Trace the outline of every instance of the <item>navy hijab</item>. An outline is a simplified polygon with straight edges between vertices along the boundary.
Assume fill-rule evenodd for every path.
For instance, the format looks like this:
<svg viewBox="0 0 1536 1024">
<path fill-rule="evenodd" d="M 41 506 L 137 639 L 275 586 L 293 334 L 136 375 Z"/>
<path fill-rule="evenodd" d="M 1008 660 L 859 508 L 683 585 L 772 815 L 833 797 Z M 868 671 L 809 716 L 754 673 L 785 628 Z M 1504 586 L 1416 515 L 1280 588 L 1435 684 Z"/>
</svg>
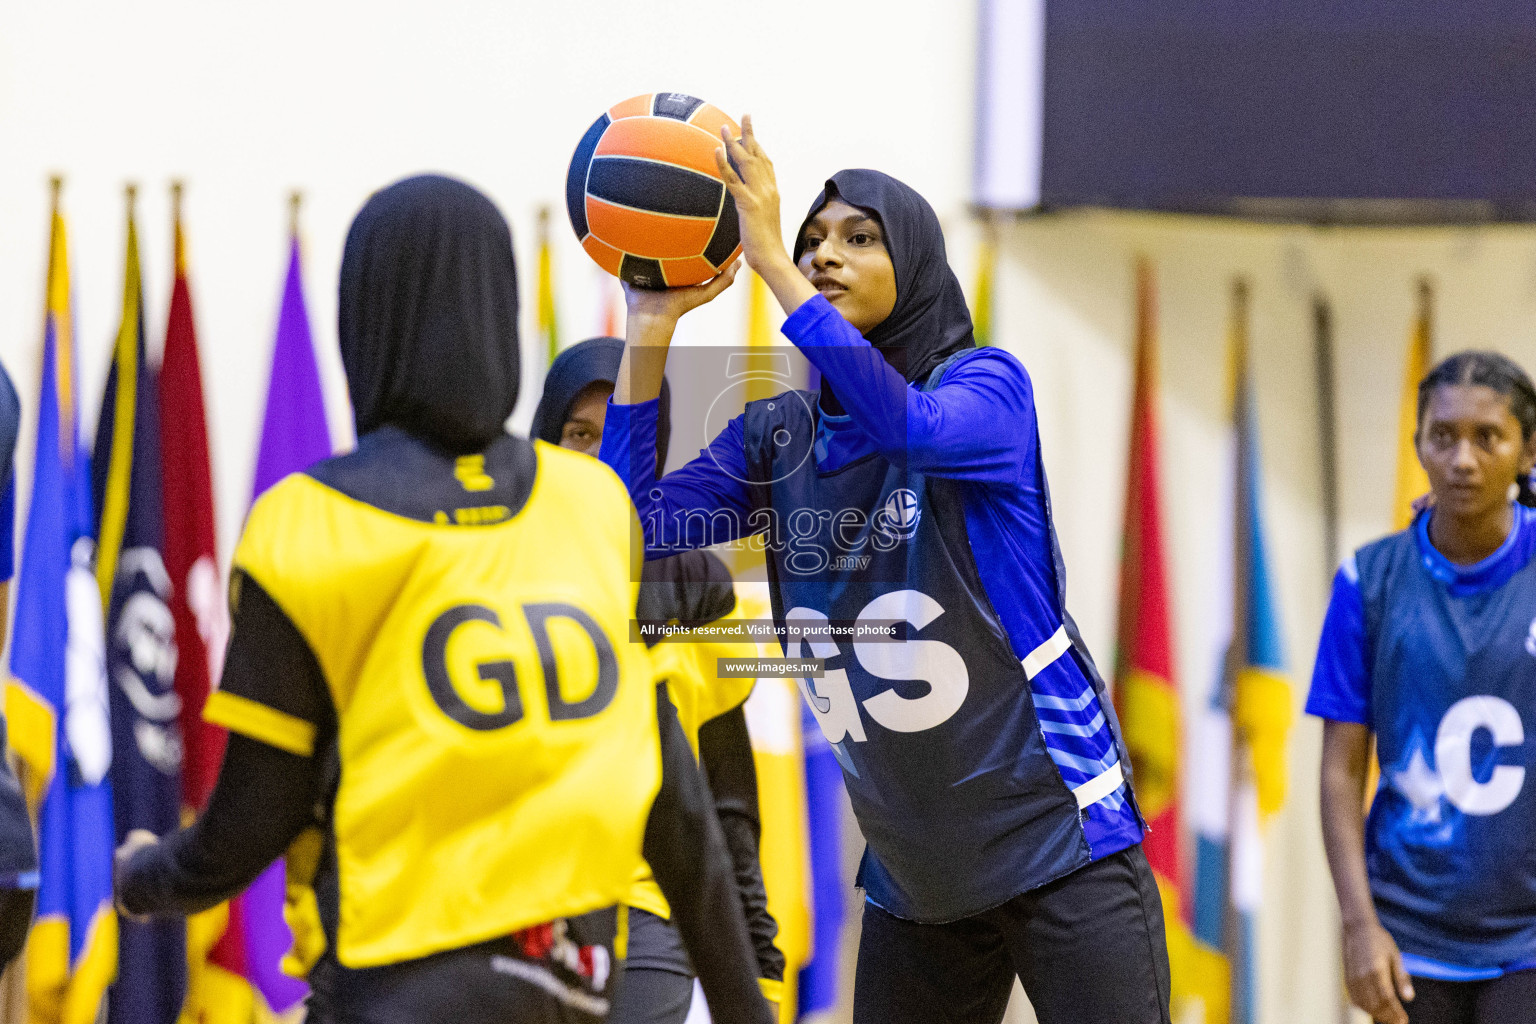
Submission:
<svg viewBox="0 0 1536 1024">
<path fill-rule="evenodd" d="M 926 200 L 912 188 L 884 173 L 866 169 L 845 169 L 834 174 L 817 197 L 797 234 L 793 256 L 797 265 L 804 250 L 805 225 L 829 202 L 839 199 L 872 214 L 880 222 L 896 275 L 897 299 L 891 314 L 867 335 L 867 340 L 910 382 L 922 382 L 930 372 L 952 354 L 975 346 L 971 316 L 960 284 L 948 263 L 943 235 L 936 214 Z"/>
<path fill-rule="evenodd" d="M 624 346 L 623 340 L 610 337 L 597 337 L 585 340 L 561 352 L 549 367 L 542 395 L 533 420 L 531 436 L 557 446 L 575 400 L 582 390 L 595 383 L 616 384 Z M 664 377 L 658 404 L 656 473 L 660 474 L 665 463 L 670 436 L 670 389 Z"/>
<path fill-rule="evenodd" d="M 389 423 L 457 455 L 482 450 L 501 434 L 518 397 L 520 371 L 517 276 L 508 224 L 489 198 L 467 184 L 444 176 L 426 175 L 405 179 L 375 193 L 357 214 L 347 236 L 340 274 L 338 317 L 340 346 L 359 437 Z"/>
</svg>

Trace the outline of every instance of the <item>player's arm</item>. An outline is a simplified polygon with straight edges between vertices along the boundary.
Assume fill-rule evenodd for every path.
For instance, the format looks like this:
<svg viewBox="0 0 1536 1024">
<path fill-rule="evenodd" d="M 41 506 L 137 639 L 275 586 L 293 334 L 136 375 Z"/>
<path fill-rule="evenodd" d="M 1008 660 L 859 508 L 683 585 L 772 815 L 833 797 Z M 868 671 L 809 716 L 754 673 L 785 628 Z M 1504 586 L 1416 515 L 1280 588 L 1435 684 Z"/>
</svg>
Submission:
<svg viewBox="0 0 1536 1024">
<path fill-rule="evenodd" d="M 728 1024 L 771 1024 L 773 1015 L 759 988 L 756 959 L 743 913 L 731 858 L 711 805 L 710 790 L 696 765 L 664 683 L 656 686 L 662 755 L 662 782 L 646 827 L 643 854 L 672 910 L 672 919 L 684 941 L 715 1020 Z"/>
<path fill-rule="evenodd" d="M 954 369 L 943 385 L 929 394 L 912 385 L 811 285 L 785 249 L 781 229 L 780 202 L 772 163 L 756 139 L 749 116 L 744 118 L 741 140 L 722 132 L 723 147 L 716 154 L 717 166 L 738 209 L 744 257 L 772 291 L 788 317 L 782 331 L 820 371 L 852 419 L 888 460 L 926 474 L 993 483 L 1014 484 L 1034 454 L 1033 405 L 1027 376 L 1014 358 L 1002 351 L 987 351 Z"/>
<path fill-rule="evenodd" d="M 658 480 L 655 460 L 658 398 L 672 336 L 680 316 L 719 294 L 735 278 L 736 263 L 712 281 L 698 286 L 661 290 L 648 290 L 625 286 L 628 309 L 626 344 L 605 421 L 599 458 L 622 478 L 637 510 L 646 538 L 647 556 L 653 558 L 736 539 L 750 531 L 751 498 L 748 490 L 740 416 L 732 420 L 711 442 L 709 448 L 682 468 Z"/>
<path fill-rule="evenodd" d="M 131 915 L 191 914 L 213 906 L 242 891 L 310 825 L 325 782 L 323 756 L 335 733 L 334 713 L 318 664 L 306 641 L 271 597 L 253 579 L 245 575 L 237 581 L 238 598 L 221 686 L 208 703 L 207 718 L 231 730 L 220 772 L 206 811 L 195 823 L 158 842 L 148 833 L 133 833 L 118 853 L 115 886 L 119 906 Z"/>
<path fill-rule="evenodd" d="M 1409 1018 L 1401 1003 L 1413 999 L 1413 988 L 1394 940 L 1380 923 L 1371 898 L 1364 851 L 1364 802 L 1371 733 L 1366 726 L 1351 722 L 1326 721 L 1324 731 L 1321 779 L 1321 809 L 1325 848 L 1338 899 L 1343 926 L 1343 955 L 1347 987 L 1352 1001 L 1383 1024 L 1408 1024 Z"/>
<path fill-rule="evenodd" d="M 1363 603 L 1352 556 L 1336 575 L 1320 641 L 1307 706 L 1307 712 L 1325 720 L 1320 778 L 1321 820 L 1326 852 L 1341 912 L 1343 955 L 1347 987 L 1352 1001 L 1383 1024 L 1409 1024 L 1401 1001 L 1413 999 L 1413 989 L 1395 942 L 1380 923 L 1372 901 L 1365 858 L 1365 800 L 1371 736 L 1370 681 L 1366 660 L 1366 638 Z"/>
<path fill-rule="evenodd" d="M 1001 349 L 981 349 L 950 369 L 939 387 L 927 392 L 911 384 L 823 297 L 818 294 L 793 311 L 783 324 L 783 332 L 808 358 L 831 385 L 843 407 L 888 460 L 928 475 L 986 483 L 1014 484 L 1035 456 L 1034 406 L 1030 379 L 1016 358 Z"/>
<path fill-rule="evenodd" d="M 779 928 L 769 911 L 760 858 L 761 831 L 756 770 L 743 706 L 739 706 L 703 724 L 699 733 L 700 760 L 713 797 L 714 809 L 731 856 L 737 888 L 757 959 L 759 977 L 769 982 L 771 988 L 777 988 L 784 978 L 785 958 L 774 942 Z"/>
</svg>

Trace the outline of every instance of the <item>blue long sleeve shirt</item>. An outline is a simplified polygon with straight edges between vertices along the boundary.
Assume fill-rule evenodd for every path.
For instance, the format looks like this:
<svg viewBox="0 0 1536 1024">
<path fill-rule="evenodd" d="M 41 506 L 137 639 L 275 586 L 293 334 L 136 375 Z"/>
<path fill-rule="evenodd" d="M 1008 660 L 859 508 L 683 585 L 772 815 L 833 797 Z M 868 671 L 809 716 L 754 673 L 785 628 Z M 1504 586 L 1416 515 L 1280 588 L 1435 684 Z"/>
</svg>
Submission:
<svg viewBox="0 0 1536 1024">
<path fill-rule="evenodd" d="M 921 474 L 960 481 L 968 537 L 982 585 L 1007 633 L 1015 656 L 1022 659 L 1053 635 L 1062 623 L 1031 380 L 1019 360 L 999 348 L 977 348 L 957 358 L 932 392 L 910 384 L 819 294 L 791 313 L 781 329 L 833 387 L 846 413 L 839 416 L 820 415 L 814 452 L 819 471 L 835 470 L 873 452 Z M 645 531 L 648 558 L 736 538 L 749 532 L 752 511 L 741 415 L 733 419 L 694 460 L 657 481 L 653 460 L 631 459 L 629 453 L 655 451 L 656 401 L 608 407 L 600 458 L 624 478 Z M 1116 750 L 1101 708 L 1085 729 L 1053 733 L 1045 721 L 1047 747 L 1071 785 L 1113 764 Z M 1091 806 L 1085 828 L 1095 859 L 1140 842 L 1141 826 L 1126 800 L 1116 798 Z M 1093 693 L 1088 679 L 1074 659 L 1061 659 L 1068 671 L 1031 681 L 1038 712 Z"/>
</svg>

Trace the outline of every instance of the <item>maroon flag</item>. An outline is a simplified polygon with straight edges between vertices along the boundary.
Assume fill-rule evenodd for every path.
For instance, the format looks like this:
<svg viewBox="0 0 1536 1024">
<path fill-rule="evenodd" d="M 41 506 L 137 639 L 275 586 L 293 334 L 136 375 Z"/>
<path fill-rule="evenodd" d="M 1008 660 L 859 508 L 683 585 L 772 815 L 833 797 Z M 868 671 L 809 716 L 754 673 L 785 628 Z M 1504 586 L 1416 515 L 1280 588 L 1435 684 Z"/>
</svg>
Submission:
<svg viewBox="0 0 1536 1024">
<path fill-rule="evenodd" d="M 163 511 L 165 527 L 165 566 L 174 586 L 171 602 L 179 651 L 174 685 L 181 701 L 180 721 L 185 747 L 183 761 L 183 807 L 195 812 L 204 807 L 217 775 L 225 744 L 224 730 L 202 721 L 204 703 L 219 675 L 228 627 L 225 591 L 217 564 L 213 499 L 203 389 L 187 274 L 178 185 L 174 187 L 176 214 L 174 230 L 175 274 L 160 380 Z"/>
</svg>

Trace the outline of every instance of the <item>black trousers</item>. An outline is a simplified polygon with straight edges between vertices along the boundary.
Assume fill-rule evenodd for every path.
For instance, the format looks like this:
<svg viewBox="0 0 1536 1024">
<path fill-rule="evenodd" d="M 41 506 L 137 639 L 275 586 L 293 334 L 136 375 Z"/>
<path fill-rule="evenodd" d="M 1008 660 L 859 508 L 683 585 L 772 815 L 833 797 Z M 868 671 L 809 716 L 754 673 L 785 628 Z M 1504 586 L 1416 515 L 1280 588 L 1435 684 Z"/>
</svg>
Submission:
<svg viewBox="0 0 1536 1024">
<path fill-rule="evenodd" d="M 1524 970 L 1486 981 L 1468 982 L 1451 982 L 1414 976 L 1415 999 L 1405 1005 L 1411 1024 L 1536 1024 L 1536 970 Z"/>
<path fill-rule="evenodd" d="M 607 1024 L 683 1024 L 691 1007 L 694 974 L 691 962 L 679 934 L 669 921 L 641 909 L 630 908 L 628 912 L 629 931 L 627 956 Z"/>
<path fill-rule="evenodd" d="M 670 970 L 626 966 L 619 982 L 608 1024 L 683 1024 L 690 1010 L 694 989 L 693 977 Z"/>
<path fill-rule="evenodd" d="M 1137 846 L 1094 862 L 1072 874 L 973 917 L 940 926 L 902 920 L 866 902 L 857 966 L 853 1016 L 855 1024 L 996 1024 L 1004 1015 L 1015 975 L 1020 979 L 1041 1024 L 1169 1024 L 1169 968 L 1160 897 L 1142 849 Z"/>
<path fill-rule="evenodd" d="M 392 965 L 372 968 L 345 968 L 329 952 L 311 970 L 306 1024 L 597 1024 L 608 1016 L 619 970 L 613 958 L 615 914 L 611 909 L 559 922 L 559 933 L 524 933 Z"/>
</svg>

